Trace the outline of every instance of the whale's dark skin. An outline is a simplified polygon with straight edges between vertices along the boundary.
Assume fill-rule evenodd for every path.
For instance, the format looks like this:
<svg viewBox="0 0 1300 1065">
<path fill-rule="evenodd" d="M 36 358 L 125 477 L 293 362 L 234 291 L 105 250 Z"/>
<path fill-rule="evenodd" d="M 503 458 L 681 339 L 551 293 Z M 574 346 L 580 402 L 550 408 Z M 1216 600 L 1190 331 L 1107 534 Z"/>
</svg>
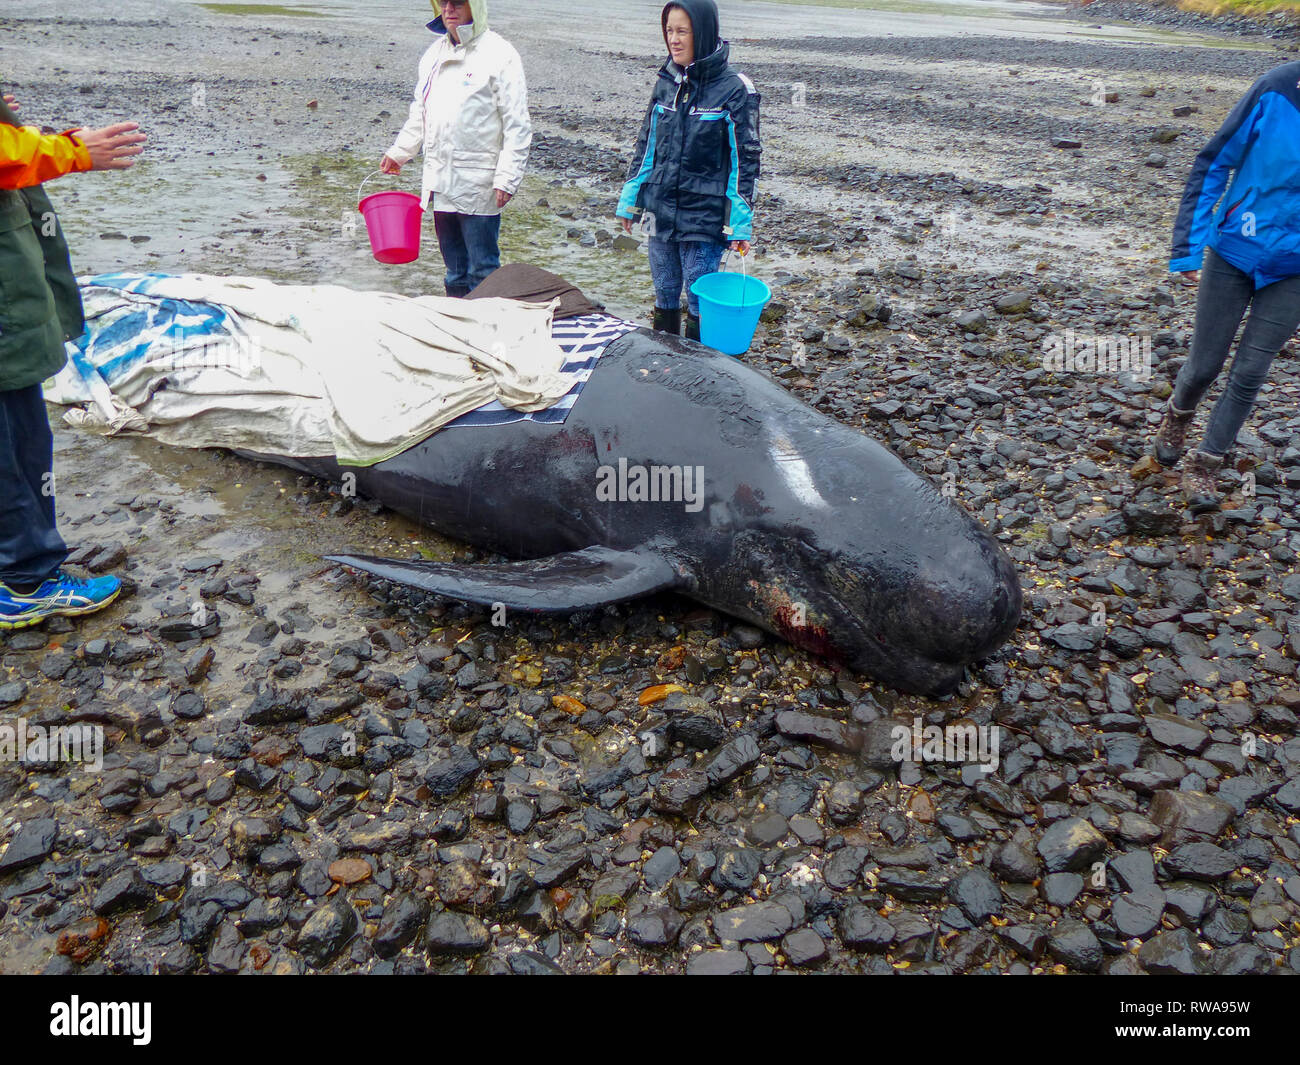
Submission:
<svg viewBox="0 0 1300 1065">
<path fill-rule="evenodd" d="M 743 363 L 681 338 L 638 329 L 609 345 L 563 425 L 521 421 L 499 426 L 444 429 L 392 459 L 353 472 L 358 492 L 446 535 L 525 562 L 467 565 L 330 556 L 359 569 L 444 596 L 519 610 L 569 612 L 670 588 L 905 691 L 934 695 L 951 692 L 968 664 L 987 656 L 1008 638 L 1020 620 L 1021 590 L 1014 566 L 999 546 L 973 519 L 876 441 L 819 413 Z M 693 514 L 680 502 L 602 502 L 597 499 L 598 466 L 616 466 L 621 457 L 630 465 L 704 467 L 704 506 Z M 335 480 L 345 471 L 332 460 L 260 457 Z"/>
</svg>

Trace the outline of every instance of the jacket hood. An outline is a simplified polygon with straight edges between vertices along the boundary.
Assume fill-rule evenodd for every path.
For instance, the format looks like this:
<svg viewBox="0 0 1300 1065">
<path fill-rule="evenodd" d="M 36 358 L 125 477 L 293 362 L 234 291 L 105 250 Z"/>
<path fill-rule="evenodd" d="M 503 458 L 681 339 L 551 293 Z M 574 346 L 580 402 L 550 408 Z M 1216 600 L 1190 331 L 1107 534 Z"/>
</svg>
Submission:
<svg viewBox="0 0 1300 1065">
<path fill-rule="evenodd" d="M 673 0 L 663 8 L 661 15 L 661 24 L 666 45 L 667 45 L 666 26 L 669 13 L 675 6 L 683 9 L 691 20 L 694 38 L 695 57 L 697 61 L 711 56 L 717 51 L 720 41 L 719 16 L 714 0 Z"/>
<path fill-rule="evenodd" d="M 472 22 L 473 34 L 460 33 L 460 45 L 482 35 L 488 30 L 488 5 L 487 0 L 469 0 Z M 448 31 L 442 20 L 442 4 L 437 0 L 429 0 L 436 16 L 434 20 L 428 23 L 427 27 L 433 32 L 440 35 L 446 35 Z"/>
</svg>

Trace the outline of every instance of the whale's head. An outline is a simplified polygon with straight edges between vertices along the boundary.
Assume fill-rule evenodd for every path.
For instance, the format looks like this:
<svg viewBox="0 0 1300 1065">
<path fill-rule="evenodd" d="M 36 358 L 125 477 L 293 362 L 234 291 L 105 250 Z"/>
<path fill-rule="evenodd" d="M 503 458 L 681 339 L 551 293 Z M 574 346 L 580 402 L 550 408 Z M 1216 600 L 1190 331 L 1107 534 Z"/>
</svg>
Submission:
<svg viewBox="0 0 1300 1065">
<path fill-rule="evenodd" d="M 871 463 L 823 463 L 801 489 L 797 507 L 778 505 L 732 538 L 730 556 L 717 583 L 724 598 L 744 603 L 727 607 L 795 644 L 904 690 L 931 695 L 950 693 L 968 665 L 990 655 L 1011 636 L 1021 617 L 1022 593 L 1014 565 L 995 539 L 961 508 L 875 443 L 853 434 L 872 448 Z M 864 469 L 871 468 L 871 484 L 863 483 Z M 827 468 L 841 471 L 836 477 L 822 474 Z"/>
</svg>

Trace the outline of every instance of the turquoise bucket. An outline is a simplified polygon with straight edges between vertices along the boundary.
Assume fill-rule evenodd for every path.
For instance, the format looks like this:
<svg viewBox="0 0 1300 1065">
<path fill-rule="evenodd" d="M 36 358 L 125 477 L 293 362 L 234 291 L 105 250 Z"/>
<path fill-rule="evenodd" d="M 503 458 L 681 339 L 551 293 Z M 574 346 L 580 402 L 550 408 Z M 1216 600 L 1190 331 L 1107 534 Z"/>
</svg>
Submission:
<svg viewBox="0 0 1300 1065">
<path fill-rule="evenodd" d="M 770 287 L 760 279 L 737 273 L 715 272 L 701 277 L 692 284 L 691 290 L 699 299 L 701 343 L 728 355 L 737 356 L 748 351 L 762 312 L 772 295 Z"/>
</svg>

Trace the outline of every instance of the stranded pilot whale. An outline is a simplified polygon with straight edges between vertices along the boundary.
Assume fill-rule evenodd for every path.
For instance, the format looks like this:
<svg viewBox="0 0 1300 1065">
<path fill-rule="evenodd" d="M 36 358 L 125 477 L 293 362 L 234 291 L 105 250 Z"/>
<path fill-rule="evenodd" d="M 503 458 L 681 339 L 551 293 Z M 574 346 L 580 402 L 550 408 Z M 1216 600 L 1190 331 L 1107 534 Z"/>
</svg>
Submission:
<svg viewBox="0 0 1300 1065">
<path fill-rule="evenodd" d="M 365 468 L 349 467 L 359 492 L 445 535 L 517 559 L 501 564 L 455 564 L 336 555 L 329 558 L 379 577 L 452 599 L 533 612 L 572 612 L 670 589 L 766 629 L 793 643 L 909 692 L 940 696 L 954 689 L 968 664 L 987 656 L 1010 636 L 1021 617 L 1021 588 L 1012 562 L 984 528 L 876 441 L 811 408 L 744 363 L 687 340 L 639 329 L 609 344 L 563 424 L 520 421 L 492 427 L 444 429 L 393 458 Z M 336 480 L 343 470 L 333 460 L 260 457 Z"/>
</svg>

